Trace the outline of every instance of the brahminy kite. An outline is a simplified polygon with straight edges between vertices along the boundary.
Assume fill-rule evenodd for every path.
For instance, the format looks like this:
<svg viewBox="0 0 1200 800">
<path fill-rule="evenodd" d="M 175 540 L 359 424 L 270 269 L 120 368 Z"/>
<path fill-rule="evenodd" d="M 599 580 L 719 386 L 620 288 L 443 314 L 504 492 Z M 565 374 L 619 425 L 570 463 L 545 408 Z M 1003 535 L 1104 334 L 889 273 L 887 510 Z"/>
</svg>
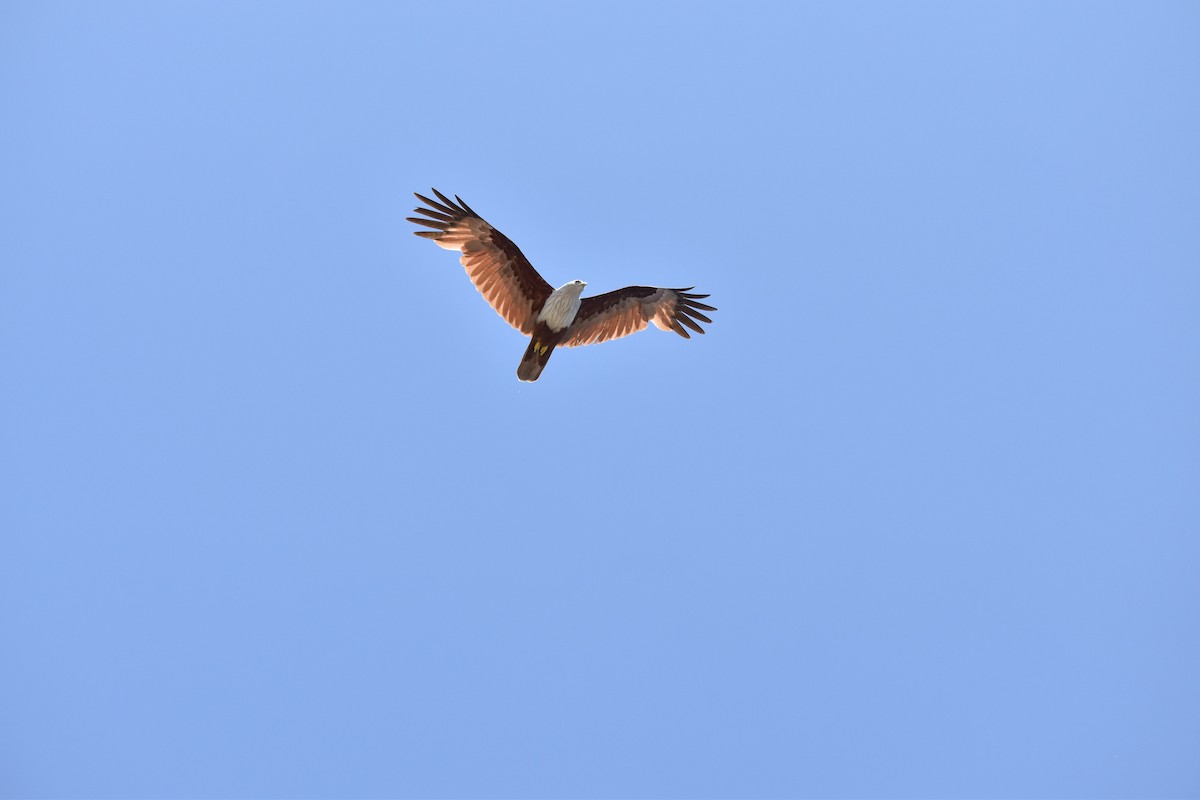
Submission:
<svg viewBox="0 0 1200 800">
<path fill-rule="evenodd" d="M 710 295 L 688 293 L 692 287 L 681 289 L 632 286 L 592 297 L 580 298 L 587 283 L 577 279 L 553 290 L 511 240 L 484 220 L 456 195 L 454 202 L 434 189 L 439 202 L 418 194 L 414 195 L 429 207 L 413 209 L 424 217 L 408 217 L 408 221 L 434 229 L 414 231 L 415 235 L 432 240 L 444 249 L 461 251 L 461 262 L 473 283 L 491 306 L 513 327 L 532 338 L 516 372 L 520 381 L 537 381 L 556 346 L 572 347 L 603 342 L 644 330 L 650 322 L 663 331 L 669 330 L 690 339 L 687 329 L 704 334 L 697 321 L 712 322 L 703 312 L 717 309 L 697 301 Z"/>
</svg>

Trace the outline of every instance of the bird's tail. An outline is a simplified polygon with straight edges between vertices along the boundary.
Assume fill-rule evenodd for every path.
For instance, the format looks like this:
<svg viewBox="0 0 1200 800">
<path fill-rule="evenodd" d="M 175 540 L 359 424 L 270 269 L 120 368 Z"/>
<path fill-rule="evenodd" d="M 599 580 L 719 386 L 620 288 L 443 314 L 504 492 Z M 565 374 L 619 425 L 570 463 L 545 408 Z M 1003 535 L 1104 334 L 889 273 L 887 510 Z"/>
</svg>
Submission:
<svg viewBox="0 0 1200 800">
<path fill-rule="evenodd" d="M 555 347 L 555 344 L 547 344 L 541 341 L 535 336 L 531 341 L 517 369 L 517 375 L 520 380 L 533 382 L 538 379 L 549 359 Z"/>
</svg>

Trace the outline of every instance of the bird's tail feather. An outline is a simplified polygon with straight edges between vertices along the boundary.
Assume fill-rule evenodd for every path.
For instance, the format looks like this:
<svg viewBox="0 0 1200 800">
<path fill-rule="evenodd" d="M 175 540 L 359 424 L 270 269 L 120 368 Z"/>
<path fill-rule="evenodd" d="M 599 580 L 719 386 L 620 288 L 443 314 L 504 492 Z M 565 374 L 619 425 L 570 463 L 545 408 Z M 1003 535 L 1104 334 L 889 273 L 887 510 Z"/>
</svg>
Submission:
<svg viewBox="0 0 1200 800">
<path fill-rule="evenodd" d="M 523 381 L 536 381 L 542 372 L 554 349 L 555 345 L 548 345 L 534 337 L 531 341 L 517 369 L 517 377 Z"/>
</svg>

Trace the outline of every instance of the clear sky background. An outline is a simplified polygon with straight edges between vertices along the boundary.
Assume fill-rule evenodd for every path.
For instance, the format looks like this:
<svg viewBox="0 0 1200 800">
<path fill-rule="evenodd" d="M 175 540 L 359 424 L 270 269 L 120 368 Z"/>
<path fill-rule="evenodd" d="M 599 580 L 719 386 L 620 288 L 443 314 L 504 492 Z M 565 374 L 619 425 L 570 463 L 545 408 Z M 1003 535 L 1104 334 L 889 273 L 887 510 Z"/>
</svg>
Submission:
<svg viewBox="0 0 1200 800">
<path fill-rule="evenodd" d="M 1200 796 L 1200 7 L 1195 3 L 1035 3 L 583 4 L 3 3 L 0 17 L 0 795 L 27 797 L 935 797 Z M 688 341 L 655 330 L 602 346 L 559 351 L 535 385 L 514 376 L 526 341 L 487 307 L 451 254 L 411 235 L 412 190 L 456 192 L 520 246 L 552 284 L 698 286 L 719 307 L 708 335 Z"/>
</svg>

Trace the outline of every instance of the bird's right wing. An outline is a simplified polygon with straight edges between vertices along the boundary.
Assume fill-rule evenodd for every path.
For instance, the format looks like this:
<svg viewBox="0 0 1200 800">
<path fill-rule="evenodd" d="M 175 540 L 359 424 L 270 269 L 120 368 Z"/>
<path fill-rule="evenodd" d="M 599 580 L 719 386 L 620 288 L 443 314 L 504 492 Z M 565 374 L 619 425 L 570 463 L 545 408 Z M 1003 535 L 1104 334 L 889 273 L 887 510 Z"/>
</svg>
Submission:
<svg viewBox="0 0 1200 800">
<path fill-rule="evenodd" d="M 685 338 L 690 338 L 687 328 L 701 334 L 705 332 L 697 322 L 713 322 L 703 312 L 717 309 L 698 301 L 710 295 L 689 293 L 691 287 L 685 289 L 633 286 L 591 297 L 583 298 L 577 315 L 567 330 L 559 346 L 572 347 L 604 342 L 644 330 L 651 323 L 663 330 L 671 330 Z"/>
<path fill-rule="evenodd" d="M 433 193 L 443 202 L 435 201 L 419 194 L 414 195 L 429 207 L 414 210 L 425 217 L 408 217 L 408 221 L 435 229 L 430 231 L 414 231 L 415 235 L 432 240 L 442 248 L 461 251 L 461 262 L 475 286 L 494 309 L 512 326 L 526 335 L 533 335 L 537 313 L 553 290 L 511 240 L 484 220 L 455 195 L 456 204 L 434 188 Z"/>
</svg>

